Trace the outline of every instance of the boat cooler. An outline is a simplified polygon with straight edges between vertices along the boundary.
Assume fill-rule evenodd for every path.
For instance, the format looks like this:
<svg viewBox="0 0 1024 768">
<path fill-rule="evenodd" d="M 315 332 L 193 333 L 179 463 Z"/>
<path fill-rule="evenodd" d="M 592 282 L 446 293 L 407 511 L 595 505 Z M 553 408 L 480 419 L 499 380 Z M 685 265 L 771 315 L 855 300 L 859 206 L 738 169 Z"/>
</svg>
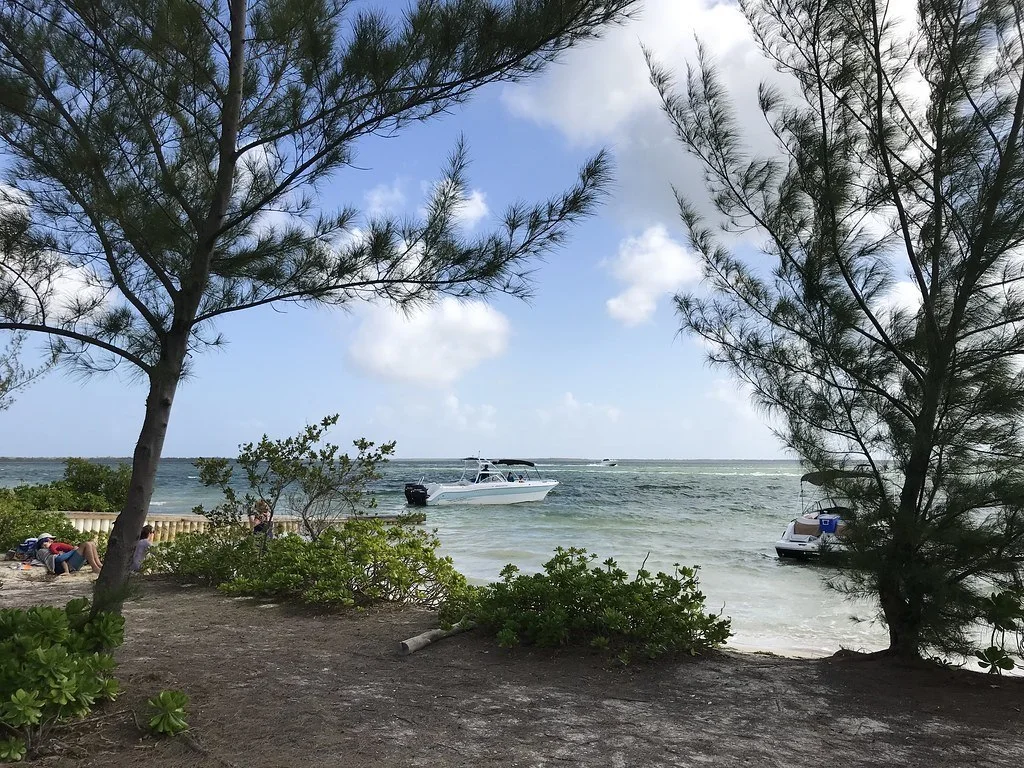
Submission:
<svg viewBox="0 0 1024 768">
<path fill-rule="evenodd" d="M 819 519 L 819 522 L 821 533 L 837 534 L 839 518 L 833 517 L 831 518 L 827 518 Z"/>
</svg>

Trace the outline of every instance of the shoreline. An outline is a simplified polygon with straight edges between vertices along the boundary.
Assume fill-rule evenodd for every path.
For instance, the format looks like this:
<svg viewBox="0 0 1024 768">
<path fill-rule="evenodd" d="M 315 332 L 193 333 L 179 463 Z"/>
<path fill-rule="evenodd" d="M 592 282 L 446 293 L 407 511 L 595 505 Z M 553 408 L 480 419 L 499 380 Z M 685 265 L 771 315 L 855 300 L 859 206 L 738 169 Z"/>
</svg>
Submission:
<svg viewBox="0 0 1024 768">
<path fill-rule="evenodd" d="M 0 597 L 14 598 L 13 604 L 8 600 L 3 601 L 13 607 L 25 607 L 32 604 L 32 595 L 36 594 L 46 602 L 54 602 L 62 599 L 62 592 L 68 599 L 91 595 L 92 583 L 98 576 L 86 565 L 78 572 L 56 577 L 36 565 L 30 570 L 12 568 L 14 561 L 0 561 Z M 794 646 L 760 646 L 741 641 L 735 642 L 729 641 L 719 650 L 747 655 L 767 655 L 783 659 L 800 660 L 817 660 L 829 658 L 842 647 L 831 651 Z M 162 585 L 172 583 L 169 579 L 157 575 L 140 579 L 141 584 Z M 424 611 L 414 606 L 396 605 L 395 610 L 419 615 Z M 195 587 L 219 595 L 215 588 Z M 244 598 L 256 603 L 261 602 L 253 598 Z M 346 616 L 345 612 L 337 612 L 337 616 Z"/>
<path fill-rule="evenodd" d="M 1019 737 L 1024 680 L 1000 679 L 878 658 L 801 660 L 732 651 L 622 665 L 589 649 L 502 648 L 480 633 L 462 633 L 403 657 L 396 644 L 437 625 L 434 613 L 415 609 L 369 611 L 359 614 L 320 614 L 150 579 L 140 584 L 144 599 L 125 604 L 125 644 L 115 652 L 123 691 L 115 706 L 80 729 L 73 725 L 60 735 L 60 764 L 69 768 L 215 765 L 237 766 L 242 743 L 246 768 L 273 768 L 294 763 L 297 754 L 327 755 L 338 768 L 421 766 L 441 768 L 573 765 L 588 768 L 615 766 L 754 765 L 818 766 L 824 753 L 832 765 L 961 768 L 966 765 L 1016 768 L 1024 757 Z M 156 739 L 144 731 L 147 700 L 162 689 L 178 689 L 190 696 L 188 737 Z M 91 578 L 76 578 L 78 589 L 88 590 Z M 51 590 L 54 603 L 69 590 Z"/>
</svg>

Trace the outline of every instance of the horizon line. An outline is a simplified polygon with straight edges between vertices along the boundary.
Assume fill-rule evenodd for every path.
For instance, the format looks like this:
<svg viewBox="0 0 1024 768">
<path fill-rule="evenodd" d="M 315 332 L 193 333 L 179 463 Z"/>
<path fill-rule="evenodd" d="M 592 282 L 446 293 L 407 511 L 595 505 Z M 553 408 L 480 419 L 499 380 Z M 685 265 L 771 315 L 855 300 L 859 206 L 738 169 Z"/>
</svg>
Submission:
<svg viewBox="0 0 1024 768">
<path fill-rule="evenodd" d="M 749 461 L 772 462 L 781 461 L 798 462 L 800 459 L 788 457 L 627 457 L 611 459 L 615 461 L 700 461 L 704 462 L 725 461 Z M 49 456 L 0 456 L 0 461 L 56 461 L 74 458 L 89 460 L 114 460 L 130 463 L 132 456 L 83 456 L 51 455 Z M 419 457 L 395 457 L 388 461 L 445 461 L 460 462 L 465 460 L 461 457 L 435 456 L 437 457 L 421 456 Z M 535 461 L 550 460 L 559 461 L 603 461 L 592 457 L 576 456 L 547 456 L 543 457 L 531 457 Z M 192 460 L 200 458 L 224 458 L 231 459 L 235 457 L 221 456 L 164 456 L 159 460 Z"/>
</svg>

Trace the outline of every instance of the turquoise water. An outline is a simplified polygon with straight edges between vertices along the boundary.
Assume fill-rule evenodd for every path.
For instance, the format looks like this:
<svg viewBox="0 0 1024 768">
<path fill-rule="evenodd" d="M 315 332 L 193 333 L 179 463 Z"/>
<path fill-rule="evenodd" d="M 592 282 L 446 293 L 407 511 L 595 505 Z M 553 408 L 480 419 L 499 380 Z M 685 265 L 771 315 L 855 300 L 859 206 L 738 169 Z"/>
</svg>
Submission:
<svg viewBox="0 0 1024 768">
<path fill-rule="evenodd" d="M 527 571 L 539 570 L 557 545 L 583 547 L 599 555 L 599 561 L 611 556 L 628 571 L 636 571 L 646 558 L 648 571 L 670 570 L 674 563 L 701 565 L 701 583 L 711 609 L 720 609 L 733 618 L 734 646 L 794 653 L 828 654 L 842 647 L 871 650 L 886 646 L 884 630 L 872 622 L 853 622 L 850 617 L 872 618 L 874 610 L 870 604 L 853 604 L 825 588 L 816 566 L 777 560 L 772 544 L 801 507 L 798 463 L 785 461 L 622 461 L 615 467 L 589 466 L 586 460 L 539 460 L 540 475 L 560 482 L 544 502 L 502 506 L 456 506 L 427 508 L 427 525 L 438 530 L 443 550 L 468 577 L 479 582 L 494 580 L 507 562 Z M 190 459 L 169 459 L 162 461 L 152 507 L 153 513 L 186 513 L 196 505 L 217 503 L 217 493 L 200 486 Z M 452 460 L 393 461 L 374 490 L 381 514 L 405 509 L 403 486 L 406 481 L 458 479 L 462 464 Z M 59 479 L 63 465 L 57 460 L 0 459 L 0 487 Z"/>
</svg>

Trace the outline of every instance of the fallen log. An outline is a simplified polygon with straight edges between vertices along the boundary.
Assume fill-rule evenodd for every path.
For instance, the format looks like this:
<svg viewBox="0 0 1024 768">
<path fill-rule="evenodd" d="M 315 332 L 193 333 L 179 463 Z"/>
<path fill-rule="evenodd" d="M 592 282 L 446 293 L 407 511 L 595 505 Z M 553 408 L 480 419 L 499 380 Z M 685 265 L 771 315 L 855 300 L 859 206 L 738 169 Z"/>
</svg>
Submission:
<svg viewBox="0 0 1024 768">
<path fill-rule="evenodd" d="M 438 640 L 472 629 L 476 626 L 476 622 L 464 619 L 446 630 L 442 629 L 436 629 L 425 632 L 401 642 L 398 649 L 399 655 L 408 655 Z"/>
</svg>

